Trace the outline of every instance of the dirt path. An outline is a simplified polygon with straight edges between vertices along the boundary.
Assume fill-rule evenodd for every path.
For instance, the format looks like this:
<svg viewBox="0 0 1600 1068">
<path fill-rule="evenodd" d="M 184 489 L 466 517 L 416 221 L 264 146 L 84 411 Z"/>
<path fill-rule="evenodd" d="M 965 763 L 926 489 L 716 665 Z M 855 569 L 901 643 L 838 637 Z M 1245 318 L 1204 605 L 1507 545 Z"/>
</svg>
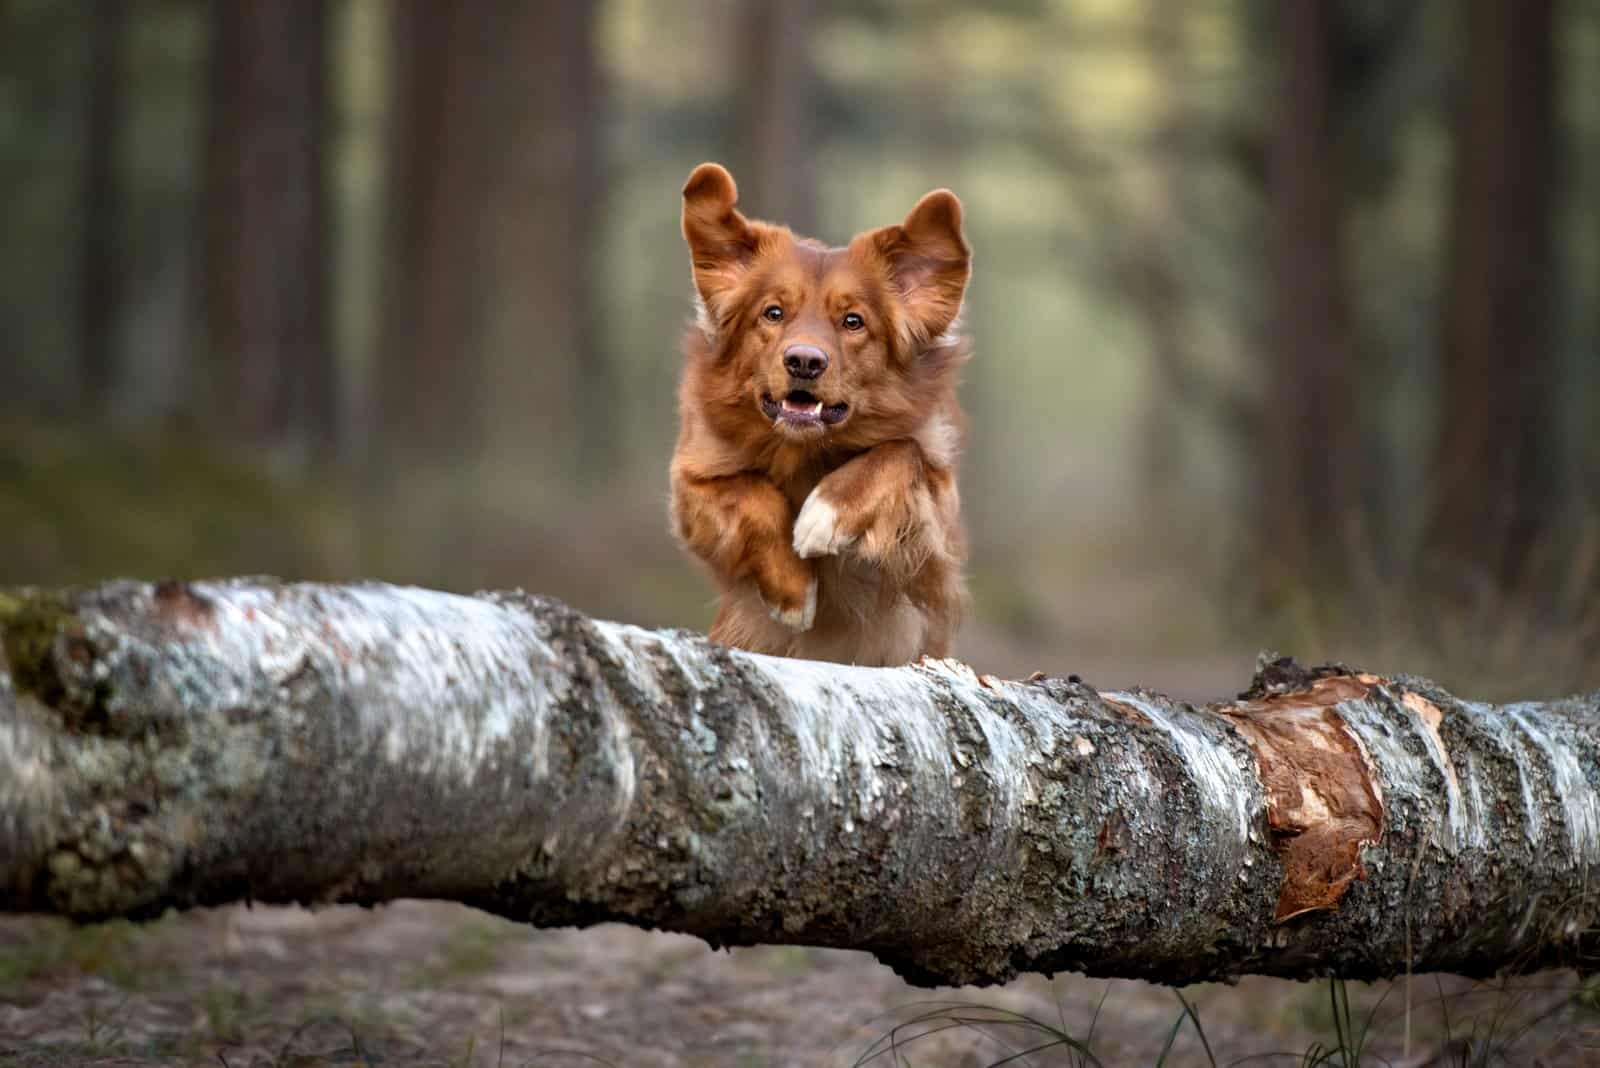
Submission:
<svg viewBox="0 0 1600 1068">
<path fill-rule="evenodd" d="M 588 930 L 535 931 L 454 906 L 406 901 L 375 910 L 235 908 L 173 916 L 143 929 L 124 924 L 75 929 L 57 921 L 29 918 L 0 920 L 0 1066 L 291 1065 L 611 1065 L 643 1068 L 854 1065 L 899 1024 L 899 1051 L 884 1048 L 874 1065 L 980 1066 L 1052 1038 L 1006 1013 L 1020 1013 L 1083 1037 L 1104 994 L 1092 1048 L 1106 1066 L 1153 1064 L 1182 1010 L 1172 991 L 1134 982 L 1107 983 L 1073 976 L 1022 979 L 1003 988 L 927 991 L 910 987 L 864 954 L 778 946 L 715 952 L 695 939 L 610 925 Z M 1453 1035 L 1506 1038 L 1536 1010 L 1558 1009 L 1519 1038 L 1505 1064 L 1600 1064 L 1600 1016 L 1585 1005 L 1571 976 L 1520 980 L 1511 993 L 1454 980 L 1446 985 Z M 1188 990 L 1220 1063 L 1275 1049 L 1293 1054 L 1267 1064 L 1295 1064 L 1313 1043 L 1336 1044 L 1328 985 L 1249 980 L 1236 987 L 1199 987 Z M 1371 1048 L 1393 1064 L 1428 1065 L 1441 1046 L 1440 993 L 1429 978 L 1414 983 L 1413 1057 L 1403 1058 L 1403 986 L 1387 993 Z M 1184 1027 L 1168 1064 L 1209 1064 L 1191 1026 Z M 1350 988 L 1354 1023 L 1382 996 L 1386 986 Z M 1058 1046 L 1011 1063 L 1043 1066 L 1077 1064 Z"/>
</svg>

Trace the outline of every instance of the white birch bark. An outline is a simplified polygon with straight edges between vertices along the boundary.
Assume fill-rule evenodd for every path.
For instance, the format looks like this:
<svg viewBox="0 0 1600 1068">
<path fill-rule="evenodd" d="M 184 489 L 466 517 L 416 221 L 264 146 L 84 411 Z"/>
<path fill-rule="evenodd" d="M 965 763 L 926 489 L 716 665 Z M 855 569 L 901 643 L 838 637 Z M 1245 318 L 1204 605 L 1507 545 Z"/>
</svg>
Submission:
<svg viewBox="0 0 1600 1068">
<path fill-rule="evenodd" d="M 1478 973 L 1582 963 L 1593 946 L 1592 886 L 1600 879 L 1600 696 L 1495 707 L 1456 699 L 1423 680 L 1271 664 L 1241 699 L 1196 709 L 1146 692 L 1102 693 L 1076 680 L 994 681 L 950 660 L 897 669 L 854 668 L 744 654 L 691 635 L 592 621 L 553 601 L 513 593 L 465 597 L 378 585 L 330 586 L 240 581 L 0 593 L 0 911 L 50 911 L 88 920 L 239 900 L 373 903 L 403 897 L 454 899 L 540 926 L 617 921 L 689 932 L 715 944 L 796 943 L 868 950 L 917 983 L 999 982 L 1023 971 L 1069 970 L 1178 983 L 1248 973 L 1374 977 L 1434 969 Z"/>
</svg>

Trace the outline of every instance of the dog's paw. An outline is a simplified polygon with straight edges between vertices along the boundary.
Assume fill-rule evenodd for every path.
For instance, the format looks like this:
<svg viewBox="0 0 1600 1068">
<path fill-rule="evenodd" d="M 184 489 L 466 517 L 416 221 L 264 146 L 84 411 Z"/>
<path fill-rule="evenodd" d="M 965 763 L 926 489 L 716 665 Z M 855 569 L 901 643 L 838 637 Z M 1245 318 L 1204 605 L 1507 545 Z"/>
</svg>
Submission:
<svg viewBox="0 0 1600 1068">
<path fill-rule="evenodd" d="M 807 585 L 802 603 L 786 609 L 778 605 L 767 603 L 768 611 L 772 619 L 793 630 L 800 632 L 809 631 L 814 624 L 817 605 L 818 589 L 818 579 L 813 575 Z"/>
<path fill-rule="evenodd" d="M 793 531 L 793 548 L 797 555 L 804 558 L 838 554 L 849 546 L 856 538 L 842 531 L 838 511 L 832 503 L 822 496 L 819 487 L 809 494 L 795 521 Z"/>
</svg>

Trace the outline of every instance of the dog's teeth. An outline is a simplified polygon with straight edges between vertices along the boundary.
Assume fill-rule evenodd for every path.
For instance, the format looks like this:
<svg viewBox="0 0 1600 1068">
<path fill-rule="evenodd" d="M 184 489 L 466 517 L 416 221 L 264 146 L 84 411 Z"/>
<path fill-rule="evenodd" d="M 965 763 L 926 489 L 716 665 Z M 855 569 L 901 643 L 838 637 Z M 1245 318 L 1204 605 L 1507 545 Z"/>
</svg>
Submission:
<svg viewBox="0 0 1600 1068">
<path fill-rule="evenodd" d="M 820 400 L 812 402 L 799 402 L 793 401 L 785 397 L 780 403 L 782 410 L 790 413 L 815 417 L 820 417 L 824 406 Z"/>
</svg>

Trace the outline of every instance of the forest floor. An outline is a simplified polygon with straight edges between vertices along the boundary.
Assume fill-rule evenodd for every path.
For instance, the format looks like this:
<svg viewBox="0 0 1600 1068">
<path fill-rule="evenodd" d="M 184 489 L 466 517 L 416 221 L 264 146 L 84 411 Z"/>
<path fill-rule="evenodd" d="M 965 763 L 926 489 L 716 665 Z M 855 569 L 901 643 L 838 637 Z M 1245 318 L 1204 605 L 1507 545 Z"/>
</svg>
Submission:
<svg viewBox="0 0 1600 1068">
<path fill-rule="evenodd" d="M 1131 981 L 1025 977 L 1001 988 L 914 989 L 864 953 L 773 946 L 715 952 L 696 939 L 617 926 L 537 931 L 453 905 L 402 901 L 382 908 L 232 908 L 175 914 L 141 928 L 122 922 L 83 929 L 42 917 L 0 919 L 0 1064 L 8 1067 L 200 1065 L 257 1068 L 298 1065 L 611 1066 L 942 1066 L 976 1068 L 1055 1040 L 1050 1028 L 1087 1041 L 1101 1065 L 1153 1065 L 1176 1028 L 1169 1065 L 1230 1064 L 1249 1055 L 1280 1054 L 1248 1063 L 1298 1065 L 1314 1047 L 1337 1048 L 1342 1028 L 1369 1033 L 1364 1057 L 1325 1063 L 1418 1066 L 1433 1064 L 1600 1065 L 1600 1017 L 1593 990 L 1569 975 L 1544 975 L 1487 984 L 1416 976 L 1411 983 L 1411 1041 L 1406 1053 L 1406 982 L 1349 985 L 1350 1023 L 1333 1013 L 1331 984 L 1256 979 L 1186 988 L 1215 1062 L 1173 990 Z M 1069 1048 L 1057 1044 L 1008 1064 L 1078 1066 Z"/>
</svg>

